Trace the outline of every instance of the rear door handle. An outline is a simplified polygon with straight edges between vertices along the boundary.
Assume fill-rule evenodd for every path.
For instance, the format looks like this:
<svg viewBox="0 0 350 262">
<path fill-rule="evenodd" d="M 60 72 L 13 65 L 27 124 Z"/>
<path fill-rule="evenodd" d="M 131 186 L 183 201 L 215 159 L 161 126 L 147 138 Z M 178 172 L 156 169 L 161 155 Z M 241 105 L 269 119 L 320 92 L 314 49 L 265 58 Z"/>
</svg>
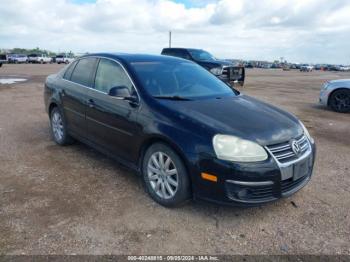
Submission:
<svg viewBox="0 0 350 262">
<path fill-rule="evenodd" d="M 90 108 L 94 108 L 95 106 L 95 104 L 93 99 L 89 99 L 87 102 L 87 104 Z"/>
</svg>

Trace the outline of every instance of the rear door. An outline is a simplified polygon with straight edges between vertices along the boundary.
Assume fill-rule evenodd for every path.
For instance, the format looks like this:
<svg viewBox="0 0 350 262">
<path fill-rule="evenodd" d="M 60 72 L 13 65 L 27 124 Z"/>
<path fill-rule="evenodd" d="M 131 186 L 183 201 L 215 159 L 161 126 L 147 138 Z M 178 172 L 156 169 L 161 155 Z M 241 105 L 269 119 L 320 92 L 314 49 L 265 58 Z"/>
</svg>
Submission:
<svg viewBox="0 0 350 262">
<path fill-rule="evenodd" d="M 140 139 L 136 134 L 140 128 L 138 126 L 136 122 L 136 118 L 139 106 L 122 99 L 108 95 L 109 91 L 112 87 L 123 86 L 128 87 L 130 94 L 138 96 L 132 82 L 123 67 L 118 63 L 109 59 L 101 58 L 98 65 L 95 78 L 94 89 L 89 91 L 88 98 L 89 104 L 87 111 L 87 118 L 89 137 L 95 144 L 101 146 L 115 156 L 131 162 L 135 162 L 136 149 Z"/>
<path fill-rule="evenodd" d="M 71 64 L 63 77 L 64 84 L 61 92 L 63 108 L 67 123 L 69 131 L 75 134 L 83 137 L 87 137 L 86 111 L 88 90 L 92 87 L 92 82 L 94 71 L 96 66 L 97 60 L 96 58 L 83 58 L 78 60 Z"/>
</svg>

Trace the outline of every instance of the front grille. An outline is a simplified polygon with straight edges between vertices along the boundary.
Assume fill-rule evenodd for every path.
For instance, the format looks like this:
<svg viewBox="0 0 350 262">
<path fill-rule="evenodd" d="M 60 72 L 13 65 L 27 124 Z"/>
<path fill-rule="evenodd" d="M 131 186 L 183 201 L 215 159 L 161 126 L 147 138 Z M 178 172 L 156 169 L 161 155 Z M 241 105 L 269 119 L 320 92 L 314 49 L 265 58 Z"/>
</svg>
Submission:
<svg viewBox="0 0 350 262">
<path fill-rule="evenodd" d="M 243 69 L 239 67 L 224 67 L 222 73 L 227 79 L 231 81 L 240 80 L 242 77 L 243 73 L 242 71 Z"/>
<path fill-rule="evenodd" d="M 272 185 L 270 186 L 263 186 L 252 188 L 248 189 L 249 199 L 266 199 L 272 197 L 273 197 L 274 190 Z"/>
<path fill-rule="evenodd" d="M 298 159 L 299 156 L 306 152 L 309 148 L 309 144 L 305 135 L 303 135 L 295 140 L 297 141 L 297 142 L 300 148 L 300 151 L 298 155 L 294 153 L 290 141 L 286 142 L 267 146 L 268 149 L 273 155 L 280 163 L 285 163 L 293 160 Z"/>
<path fill-rule="evenodd" d="M 276 188 L 274 188 L 274 185 L 254 186 L 246 186 L 236 185 L 229 182 L 226 182 L 225 186 L 226 188 L 226 192 L 227 196 L 231 199 L 236 199 L 255 202 L 255 201 L 272 200 L 276 198 L 274 195 L 276 194 Z"/>
<path fill-rule="evenodd" d="M 283 181 L 281 181 L 281 187 L 282 193 L 286 193 L 292 190 L 302 184 L 305 180 L 309 178 L 309 176 L 305 176 L 293 181 L 293 178 L 288 179 Z"/>
<path fill-rule="evenodd" d="M 225 186 L 226 194 L 229 199 L 237 201 L 244 201 L 252 203 L 258 203 L 272 201 L 277 199 L 282 196 L 290 194 L 299 189 L 299 187 L 303 185 L 311 176 L 308 174 L 296 180 L 292 178 L 281 181 L 274 181 L 274 184 L 270 185 L 256 186 L 251 186 L 237 185 L 230 182 L 226 181 Z"/>
</svg>

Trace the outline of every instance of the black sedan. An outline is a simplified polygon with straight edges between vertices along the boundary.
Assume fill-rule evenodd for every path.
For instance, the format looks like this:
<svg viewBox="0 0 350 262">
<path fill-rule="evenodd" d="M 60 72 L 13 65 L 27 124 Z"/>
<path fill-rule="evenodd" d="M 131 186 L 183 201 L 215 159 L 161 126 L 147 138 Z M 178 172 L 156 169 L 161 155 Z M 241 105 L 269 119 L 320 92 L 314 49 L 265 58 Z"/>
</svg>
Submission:
<svg viewBox="0 0 350 262">
<path fill-rule="evenodd" d="M 191 198 L 202 199 L 224 204 L 245 205 L 258 205 L 291 195 L 307 184 L 311 177 L 315 158 L 315 144 L 304 125 L 294 116 L 280 109 L 239 93 L 193 62 L 174 57 L 145 55 L 111 54 L 100 53 L 84 56 L 76 60 L 58 73 L 47 78 L 44 93 L 46 108 L 50 118 L 53 138 L 57 144 L 66 145 L 77 139 L 112 157 L 121 163 L 139 172 L 142 176 L 146 190 L 153 199 L 164 206 L 175 206 Z"/>
</svg>

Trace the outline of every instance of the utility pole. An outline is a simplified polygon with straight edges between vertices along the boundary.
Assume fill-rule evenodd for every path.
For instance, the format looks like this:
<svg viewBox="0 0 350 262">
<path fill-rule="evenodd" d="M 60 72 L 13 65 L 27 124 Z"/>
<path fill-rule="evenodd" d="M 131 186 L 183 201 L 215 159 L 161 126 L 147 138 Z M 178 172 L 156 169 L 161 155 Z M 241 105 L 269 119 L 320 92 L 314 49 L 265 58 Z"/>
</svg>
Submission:
<svg viewBox="0 0 350 262">
<path fill-rule="evenodd" d="M 171 48 L 172 37 L 172 33 L 170 30 L 169 32 L 169 48 Z"/>
</svg>

